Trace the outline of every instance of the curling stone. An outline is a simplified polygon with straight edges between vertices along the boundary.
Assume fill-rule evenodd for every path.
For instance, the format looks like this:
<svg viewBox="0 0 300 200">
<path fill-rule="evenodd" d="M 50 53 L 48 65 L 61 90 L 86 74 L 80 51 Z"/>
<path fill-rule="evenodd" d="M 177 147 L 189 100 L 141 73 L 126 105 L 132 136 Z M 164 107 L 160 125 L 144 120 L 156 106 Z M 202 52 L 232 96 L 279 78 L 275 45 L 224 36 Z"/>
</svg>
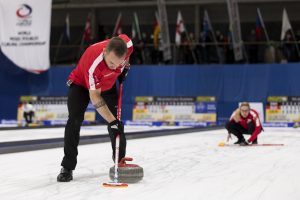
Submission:
<svg viewBox="0 0 300 200">
<path fill-rule="evenodd" d="M 143 168 L 136 164 L 127 164 L 126 161 L 131 161 L 134 159 L 127 157 L 126 157 L 122 159 L 118 165 L 118 181 L 124 183 L 136 183 L 142 180 L 144 175 Z M 114 166 L 110 168 L 109 173 L 110 179 L 113 180 L 115 171 Z"/>
</svg>

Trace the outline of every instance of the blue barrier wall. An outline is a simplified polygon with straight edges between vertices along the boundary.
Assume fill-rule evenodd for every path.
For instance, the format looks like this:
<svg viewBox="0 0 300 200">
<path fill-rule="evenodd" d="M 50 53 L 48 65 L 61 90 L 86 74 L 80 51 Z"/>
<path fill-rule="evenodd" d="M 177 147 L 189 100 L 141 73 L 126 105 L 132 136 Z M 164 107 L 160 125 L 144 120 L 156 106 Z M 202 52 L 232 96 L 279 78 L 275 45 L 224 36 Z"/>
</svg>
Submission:
<svg viewBox="0 0 300 200">
<path fill-rule="evenodd" d="M 258 64 L 256 65 L 197 65 L 189 66 L 185 65 L 175 66 L 150 66 L 136 67 L 131 70 L 125 88 L 125 109 L 126 117 L 130 118 L 130 113 L 135 96 L 143 95 L 172 96 L 216 96 L 218 102 L 217 106 L 218 114 L 218 121 L 224 121 L 229 117 L 240 101 L 261 102 L 265 103 L 268 96 L 286 95 L 293 96 L 300 96 L 300 64 Z"/>
<path fill-rule="evenodd" d="M 68 75 L 73 68 L 72 67 L 56 68 L 52 68 L 46 72 L 40 74 L 36 74 L 30 73 L 16 66 L 0 52 L 0 119 L 16 119 L 17 113 L 17 106 L 19 102 L 19 97 L 23 95 L 60 96 L 65 96 L 67 93 L 67 89 L 65 86 L 65 81 Z"/>
<path fill-rule="evenodd" d="M 233 109 L 235 109 L 239 101 L 261 102 L 265 103 L 267 96 L 278 96 L 282 95 L 295 96 L 300 96 L 300 68 L 299 64 L 258 64 L 256 65 L 191 65 L 169 66 L 132 66 L 127 80 L 124 85 L 123 112 L 123 119 L 131 119 L 132 115 L 132 107 L 135 96 L 216 96 L 218 102 L 217 106 L 218 112 L 218 120 L 223 121 L 229 117 Z M 65 87 L 66 79 L 73 67 L 53 67 L 48 71 L 40 75 L 32 74 L 20 69 L 15 66 L 2 55 L 0 55 L 0 91 L 1 95 L 0 106 L 0 119 L 15 119 L 16 117 L 18 100 L 20 95 L 43 95 L 58 96 L 67 94 L 67 87 Z"/>
</svg>

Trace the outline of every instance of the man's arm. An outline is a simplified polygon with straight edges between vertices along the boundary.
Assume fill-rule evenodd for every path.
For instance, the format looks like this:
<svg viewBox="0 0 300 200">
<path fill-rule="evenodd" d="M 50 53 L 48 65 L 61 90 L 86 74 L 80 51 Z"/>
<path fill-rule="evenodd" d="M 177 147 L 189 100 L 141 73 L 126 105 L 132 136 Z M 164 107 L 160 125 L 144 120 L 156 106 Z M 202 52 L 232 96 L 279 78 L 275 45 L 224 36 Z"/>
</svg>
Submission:
<svg viewBox="0 0 300 200">
<path fill-rule="evenodd" d="M 99 90 L 89 90 L 90 100 L 91 98 L 92 103 L 98 112 L 108 123 L 107 128 L 111 141 L 113 152 L 113 159 L 115 162 L 116 148 L 116 139 L 119 134 L 120 138 L 119 155 L 119 160 L 116 162 L 120 162 L 125 156 L 126 152 L 126 138 L 124 132 L 124 126 L 121 121 L 120 121 L 114 117 L 114 116 L 111 112 L 106 104 L 106 103 L 101 95 L 101 91 Z"/>
<path fill-rule="evenodd" d="M 99 90 L 89 90 L 89 93 L 91 101 L 95 108 L 102 117 L 109 123 L 114 122 L 112 121 L 116 120 L 116 119 L 107 106 L 105 101 L 101 95 L 101 91 Z"/>
</svg>

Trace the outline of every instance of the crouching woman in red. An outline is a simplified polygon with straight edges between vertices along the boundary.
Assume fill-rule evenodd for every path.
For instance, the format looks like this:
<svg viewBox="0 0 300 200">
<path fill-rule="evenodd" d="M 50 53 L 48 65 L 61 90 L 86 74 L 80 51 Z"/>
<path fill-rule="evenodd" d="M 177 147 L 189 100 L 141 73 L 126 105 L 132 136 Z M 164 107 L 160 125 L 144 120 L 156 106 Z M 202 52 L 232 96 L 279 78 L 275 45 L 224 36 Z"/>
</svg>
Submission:
<svg viewBox="0 0 300 200">
<path fill-rule="evenodd" d="M 248 102 L 244 102 L 242 103 L 241 103 L 239 108 L 236 109 L 231 116 L 229 121 L 226 124 L 226 128 L 228 132 L 228 139 L 231 138 L 231 134 L 235 135 L 238 139 L 234 144 L 244 145 L 253 144 L 257 144 L 257 138 L 259 134 L 260 134 L 262 130 L 262 126 L 260 121 L 259 116 L 256 110 L 250 108 L 250 106 Z M 243 134 L 250 135 L 249 139 L 245 140 L 244 136 L 245 135 Z"/>
</svg>

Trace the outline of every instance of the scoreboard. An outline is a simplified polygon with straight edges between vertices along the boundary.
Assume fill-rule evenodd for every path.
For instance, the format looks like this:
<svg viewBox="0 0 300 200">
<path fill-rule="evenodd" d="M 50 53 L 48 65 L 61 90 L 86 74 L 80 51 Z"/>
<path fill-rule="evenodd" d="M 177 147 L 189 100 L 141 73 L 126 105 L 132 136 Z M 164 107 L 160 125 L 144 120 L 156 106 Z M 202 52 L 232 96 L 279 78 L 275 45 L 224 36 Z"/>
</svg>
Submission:
<svg viewBox="0 0 300 200">
<path fill-rule="evenodd" d="M 211 124 L 216 124 L 217 117 L 216 110 L 216 101 L 215 97 L 209 96 L 183 97 L 169 97 L 147 96 L 136 96 L 135 99 L 135 103 L 133 109 L 133 122 L 162 122 L 166 124 L 184 125 Z"/>
<path fill-rule="evenodd" d="M 300 97 L 294 96 L 271 96 L 267 98 L 266 113 L 266 122 L 281 122 L 290 123 L 299 122 L 300 120 Z"/>
<path fill-rule="evenodd" d="M 67 97 L 65 96 L 21 96 L 20 99 L 18 107 L 18 111 L 17 120 L 19 124 L 22 124 L 23 120 L 23 104 L 26 102 L 30 102 L 33 106 L 35 114 L 34 120 L 36 124 L 43 125 L 51 125 L 66 124 L 66 122 L 68 118 L 67 101 Z M 89 104 L 84 117 L 85 123 L 89 123 L 94 122 L 96 118 L 96 114 L 95 110 L 92 105 L 93 104 Z"/>
</svg>

